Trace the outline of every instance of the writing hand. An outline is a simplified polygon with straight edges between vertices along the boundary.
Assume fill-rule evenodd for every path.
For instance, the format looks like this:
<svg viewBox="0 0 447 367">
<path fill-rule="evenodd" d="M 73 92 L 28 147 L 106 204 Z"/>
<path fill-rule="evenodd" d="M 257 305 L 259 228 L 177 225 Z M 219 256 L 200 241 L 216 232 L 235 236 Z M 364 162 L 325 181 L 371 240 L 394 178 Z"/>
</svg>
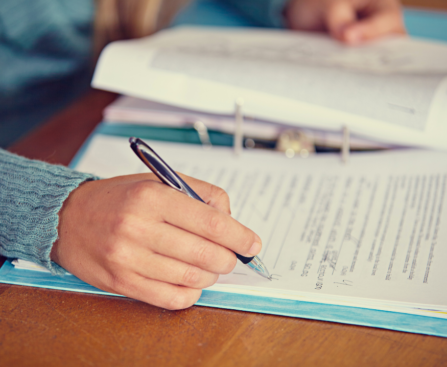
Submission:
<svg viewBox="0 0 447 367">
<path fill-rule="evenodd" d="M 291 0 L 286 10 L 286 15 L 290 28 L 298 30 L 321 31 L 327 31 L 335 38 L 343 42 L 353 45 L 389 34 L 401 34 L 405 33 L 400 4 L 398 0 Z"/>
<path fill-rule="evenodd" d="M 159 182 L 153 174 L 138 174 L 84 183 L 70 194 L 60 211 L 59 238 L 52 248 L 51 259 L 79 278 L 96 287 L 106 291 L 120 294 L 168 309 L 181 309 L 191 306 L 199 299 L 202 289 L 215 283 L 219 274 L 230 273 L 236 264 L 236 257 L 233 251 L 246 256 L 254 256 L 261 251 L 261 240 L 256 234 L 235 220 L 230 215 L 228 195 L 221 189 L 209 184 L 186 176 L 181 176 L 208 205 L 191 198 Z"/>
</svg>

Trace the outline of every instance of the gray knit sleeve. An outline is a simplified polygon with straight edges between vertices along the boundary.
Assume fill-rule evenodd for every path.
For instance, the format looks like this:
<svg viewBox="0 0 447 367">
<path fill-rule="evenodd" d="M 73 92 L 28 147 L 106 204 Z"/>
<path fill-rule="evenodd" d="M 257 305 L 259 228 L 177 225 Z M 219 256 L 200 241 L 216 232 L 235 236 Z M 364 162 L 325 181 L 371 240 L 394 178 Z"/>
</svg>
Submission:
<svg viewBox="0 0 447 367">
<path fill-rule="evenodd" d="M 72 191 L 85 181 L 96 179 L 91 175 L 77 172 L 62 166 L 48 164 L 44 162 L 27 159 L 10 153 L 0 149 L 0 254 L 7 257 L 24 259 L 32 261 L 45 267 L 53 273 L 58 273 L 61 268 L 50 260 L 50 254 L 53 243 L 57 240 L 58 236 L 57 228 L 59 219 L 58 214 L 64 201 Z"/>
</svg>

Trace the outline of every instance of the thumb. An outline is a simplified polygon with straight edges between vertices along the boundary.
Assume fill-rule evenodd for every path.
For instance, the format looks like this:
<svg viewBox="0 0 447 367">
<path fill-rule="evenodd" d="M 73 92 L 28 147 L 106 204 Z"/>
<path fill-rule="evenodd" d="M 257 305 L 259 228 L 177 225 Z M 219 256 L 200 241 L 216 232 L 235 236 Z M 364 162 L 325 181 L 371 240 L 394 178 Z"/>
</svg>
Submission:
<svg viewBox="0 0 447 367">
<path fill-rule="evenodd" d="M 404 23 L 400 11 L 396 11 L 385 11 L 377 13 L 348 26 L 342 31 L 341 40 L 349 44 L 356 44 L 390 34 L 406 34 Z"/>
<path fill-rule="evenodd" d="M 356 11 L 351 1 L 347 0 L 336 0 L 328 2 L 325 15 L 326 21 L 326 25 L 330 34 L 337 39 L 342 40 L 343 32 L 345 28 L 352 24 L 356 22 L 357 18 Z"/>
</svg>

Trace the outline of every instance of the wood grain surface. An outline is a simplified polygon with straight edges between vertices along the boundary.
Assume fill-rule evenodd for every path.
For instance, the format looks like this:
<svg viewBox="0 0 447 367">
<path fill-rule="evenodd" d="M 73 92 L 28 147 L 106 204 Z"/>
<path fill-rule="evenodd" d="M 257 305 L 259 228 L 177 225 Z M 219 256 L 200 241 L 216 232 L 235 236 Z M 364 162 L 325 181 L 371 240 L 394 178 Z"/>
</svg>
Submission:
<svg viewBox="0 0 447 367">
<path fill-rule="evenodd" d="M 447 366 L 447 339 L 371 328 L 316 321 L 200 307 L 194 307 L 181 311 L 167 311 L 134 300 L 0 284 L 0 366 L 204 366 L 432 366 Z M 92 90 L 60 114 L 13 146 L 10 150 L 28 157 L 66 165 L 100 120 L 103 108 L 116 98 L 114 94 Z M 447 1 L 439 0 L 426 1 L 406 0 L 405 4 L 447 9 Z"/>
<path fill-rule="evenodd" d="M 422 8 L 430 9 L 434 10 L 438 9 L 439 10 L 447 10 L 447 0 L 402 0 L 401 2 L 406 6 Z"/>
</svg>

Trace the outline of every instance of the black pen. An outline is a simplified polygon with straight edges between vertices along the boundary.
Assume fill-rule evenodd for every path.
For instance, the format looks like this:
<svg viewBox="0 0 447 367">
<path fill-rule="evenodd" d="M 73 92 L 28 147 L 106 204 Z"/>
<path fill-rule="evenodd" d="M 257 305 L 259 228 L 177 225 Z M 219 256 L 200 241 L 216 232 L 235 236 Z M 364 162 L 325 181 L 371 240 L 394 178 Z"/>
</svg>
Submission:
<svg viewBox="0 0 447 367">
<path fill-rule="evenodd" d="M 205 203 L 163 160 L 156 152 L 140 139 L 132 137 L 129 140 L 131 148 L 144 164 L 164 183 L 172 188 L 185 194 L 190 197 Z M 235 253 L 238 259 L 258 274 L 267 279 L 271 280 L 271 277 L 266 267 L 257 256 L 251 257 L 246 257 L 239 254 Z"/>
</svg>

